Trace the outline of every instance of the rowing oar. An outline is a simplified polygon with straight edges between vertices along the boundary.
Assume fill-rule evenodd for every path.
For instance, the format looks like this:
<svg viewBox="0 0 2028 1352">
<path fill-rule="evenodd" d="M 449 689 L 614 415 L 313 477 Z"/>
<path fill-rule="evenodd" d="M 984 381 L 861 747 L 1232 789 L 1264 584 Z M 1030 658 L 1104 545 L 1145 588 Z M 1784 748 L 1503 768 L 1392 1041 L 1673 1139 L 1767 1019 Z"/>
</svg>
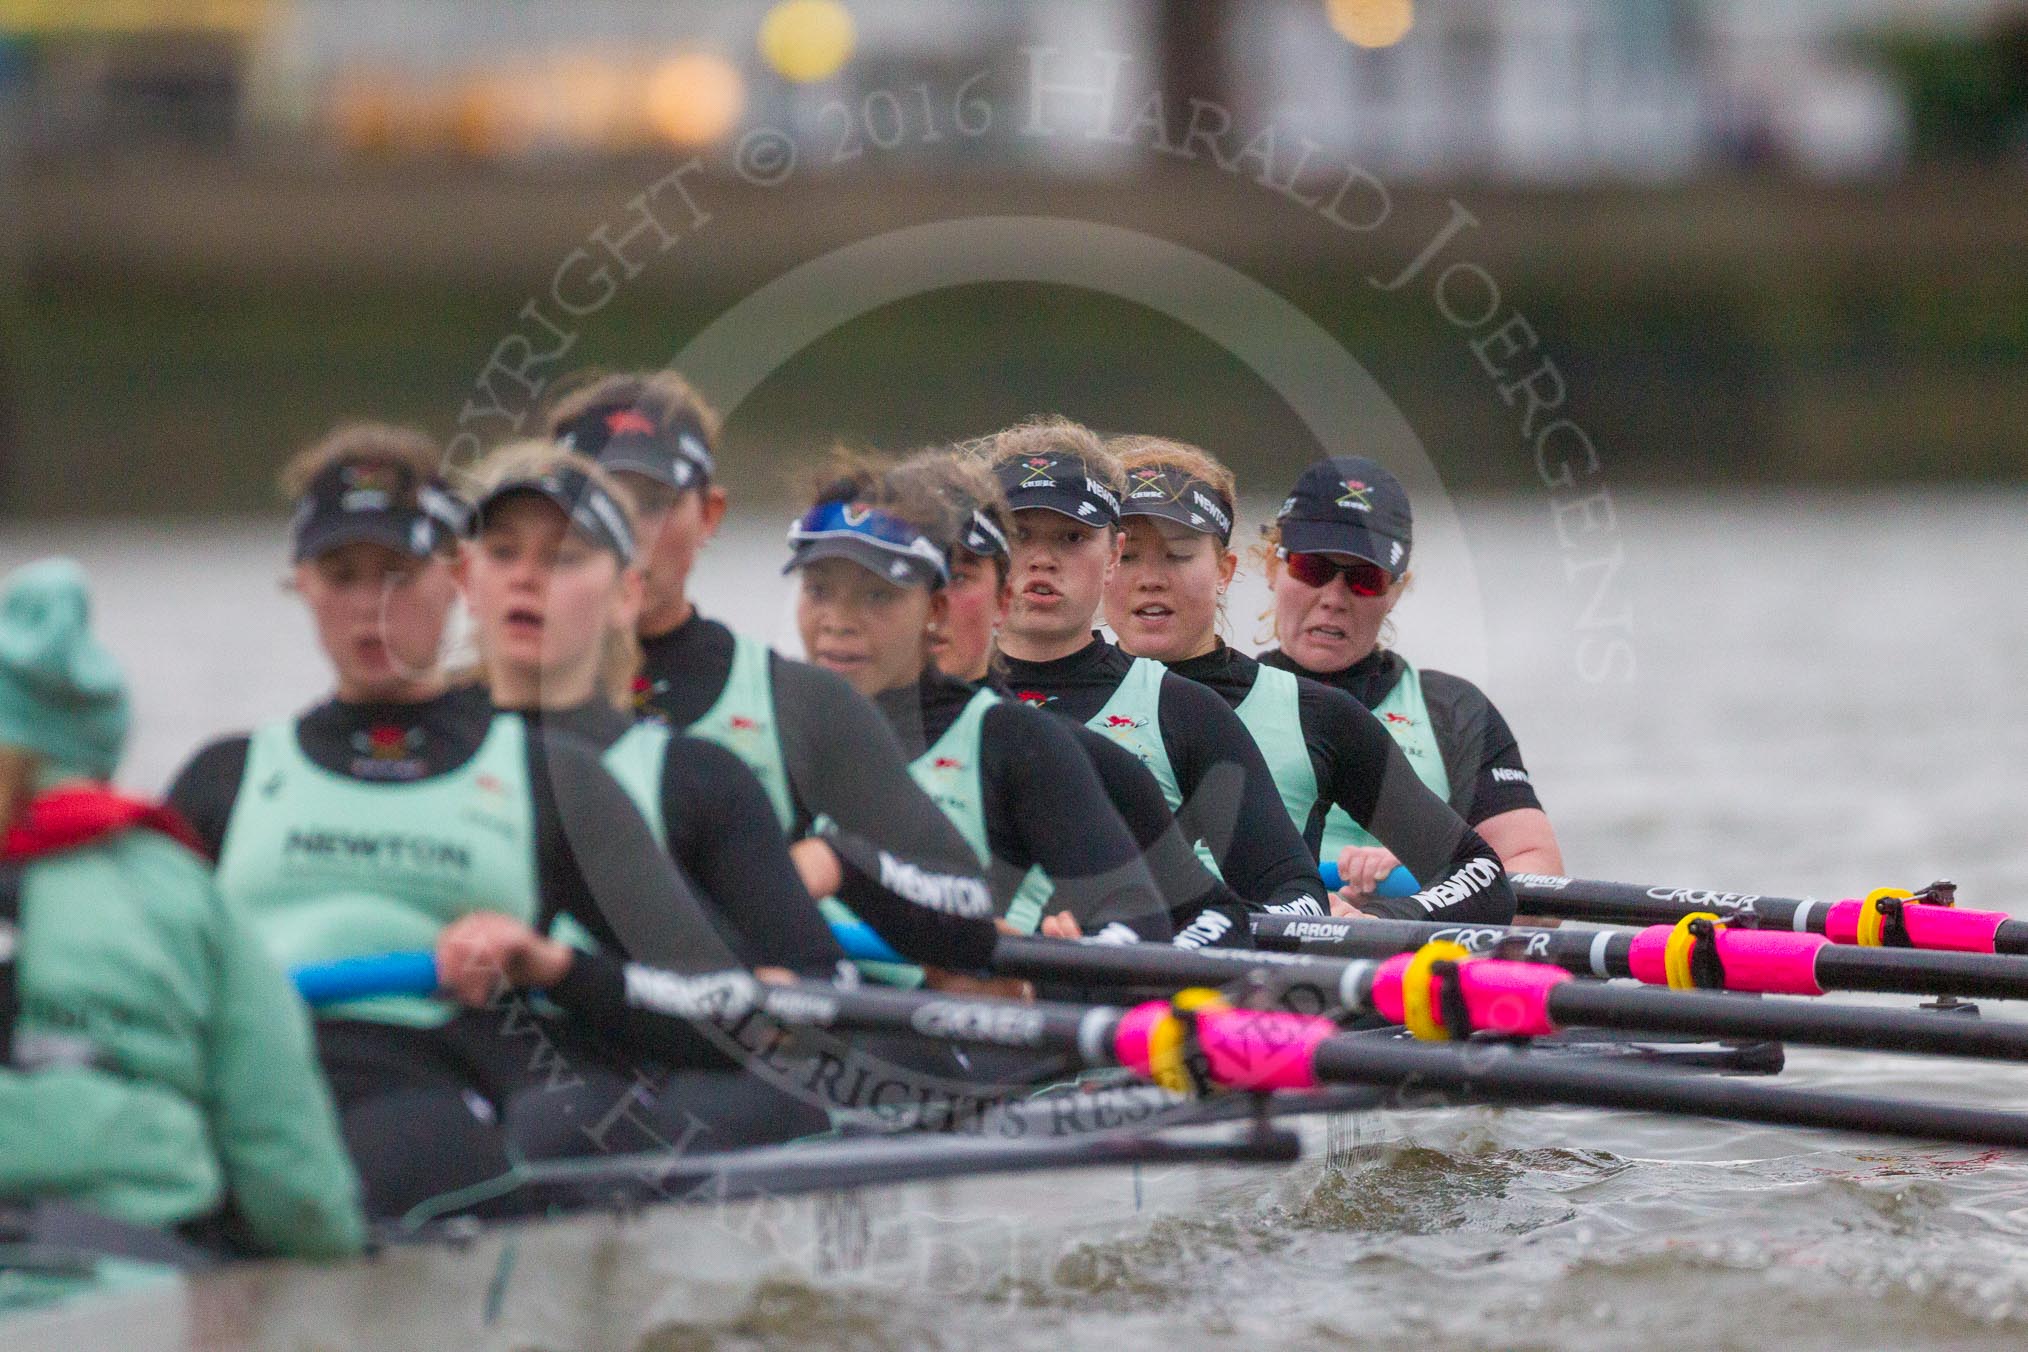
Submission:
<svg viewBox="0 0 2028 1352">
<path fill-rule="evenodd" d="M 1107 944 L 1001 935 L 992 965 L 1001 974 L 1043 981 L 1168 993 L 1192 987 L 1245 986 L 1306 1012 L 1374 1013 L 1429 1040 L 1448 1040 L 1479 1032 L 1512 1037 L 1542 1036 L 1578 1027 L 1736 1039 L 1773 1040 L 1828 1047 L 2008 1060 L 2028 1060 L 2028 1024 L 1948 1019 L 1907 1011 L 1786 1001 L 1768 1002 L 1715 993 L 1632 988 L 1581 981 L 1552 964 L 1469 958 L 1462 948 L 1438 945 L 1378 962 L 1229 949 L 1180 950 L 1157 944 Z M 428 995 L 437 989 L 433 955 L 422 952 L 389 954 L 295 969 L 294 978 L 307 1003 L 318 1005 L 392 994 Z"/>
<path fill-rule="evenodd" d="M 672 1016 L 734 1020 L 756 1008 L 786 1024 L 835 1030 L 906 1033 L 934 1040 L 1065 1054 L 1091 1069 L 1124 1066 L 1168 1088 L 1192 1092 L 1215 1088 L 1260 1092 L 1354 1083 L 1393 1087 L 1399 1106 L 1429 1108 L 1433 1091 L 1473 1101 L 1680 1113 L 1762 1123 L 2019 1148 L 2028 1147 L 2028 1117 L 1991 1110 L 1683 1076 L 1652 1068 L 1632 1069 L 1535 1056 L 1508 1043 L 1431 1044 L 1344 1034 L 1325 1016 L 1228 1008 L 1209 990 L 1125 1009 L 815 985 L 769 986 L 745 977 L 722 975 L 657 983 L 657 1004 Z"/>
<path fill-rule="evenodd" d="M 1764 993 L 1818 995 L 1828 991 L 2028 999 L 2028 965 L 2005 955 L 1837 945 L 1823 935 L 1728 926 L 1711 914 L 1686 916 L 1674 926 L 1659 925 L 1632 932 L 1552 930 L 1502 926 L 1451 925 L 1383 919 L 1303 918 L 1258 913 L 1252 917 L 1255 939 L 1264 946 L 1352 957 L 1383 957 L 1415 949 L 1432 940 L 1454 941 L 1477 953 L 1501 947 L 1512 955 L 1550 962 L 1580 975 L 1636 979 L 1651 984 Z"/>
<path fill-rule="evenodd" d="M 1473 1101 L 1665 1112 L 1968 1144 L 2028 1148 L 2028 1116 L 1982 1109 L 1683 1076 L 1652 1068 L 1633 1069 L 1527 1055 L 1525 1044 L 1408 1042 L 1343 1034 L 1327 1016 L 1230 1008 L 1212 991 L 1198 990 L 1128 1009 L 805 984 L 772 986 L 738 972 L 689 977 L 670 975 L 644 986 L 658 1012 L 678 1018 L 736 1024 L 756 1010 L 788 1026 L 911 1034 L 931 1040 L 1065 1054 L 1089 1069 L 1124 1067 L 1175 1091 L 1198 1092 L 1216 1088 L 1254 1092 L 1309 1089 L 1328 1084 L 1370 1084 L 1397 1089 L 1397 1106 L 1429 1108 L 1433 1092 Z M 409 982 L 402 993 L 414 993 L 422 954 L 353 961 L 347 976 L 351 994 L 392 993 L 362 980 L 376 965 L 383 980 Z"/>
<path fill-rule="evenodd" d="M 1517 898 L 1529 913 L 1607 924 L 1674 924 L 1688 914 L 1711 912 L 1728 921 L 1774 929 L 1821 934 L 1836 943 L 1948 951 L 2028 955 L 2028 923 L 1999 912 L 1956 907 L 1954 883 L 1939 880 L 1916 892 L 1892 888 L 1876 888 L 1864 898 L 1829 901 L 1624 883 L 1536 874 L 1512 874 L 1510 880 Z"/>
<path fill-rule="evenodd" d="M 1427 1039 L 1448 1040 L 1478 1032 L 1514 1037 L 1544 1036 L 1579 1027 L 1634 1033 L 1686 1034 L 1712 1038 L 1786 1041 L 1803 1045 L 2005 1060 L 2028 1060 L 2028 1024 L 1946 1019 L 1912 1011 L 1795 1001 L 1760 1001 L 1718 992 L 1635 988 L 1581 980 L 1554 964 L 1472 957 L 1460 946 L 1435 944 L 1382 960 L 1346 960 L 1285 953 L 1221 949 L 1179 950 L 1152 944 L 1109 945 L 1003 935 L 995 945 L 994 971 L 1027 979 L 1171 992 L 1193 986 L 1230 987 L 1235 981 L 1312 1012 L 1330 1009 L 1378 1015 Z"/>
</svg>

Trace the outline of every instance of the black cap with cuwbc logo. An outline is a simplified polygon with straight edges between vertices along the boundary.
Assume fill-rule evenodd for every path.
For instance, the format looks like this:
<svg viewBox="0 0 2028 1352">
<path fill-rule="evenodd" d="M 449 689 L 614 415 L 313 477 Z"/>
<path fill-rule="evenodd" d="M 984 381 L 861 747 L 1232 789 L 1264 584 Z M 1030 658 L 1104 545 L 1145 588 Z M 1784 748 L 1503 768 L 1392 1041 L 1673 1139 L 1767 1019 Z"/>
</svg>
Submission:
<svg viewBox="0 0 2028 1352">
<path fill-rule="evenodd" d="M 595 405 L 557 429 L 557 440 L 565 447 L 592 458 L 609 471 L 637 473 L 679 491 L 706 485 L 716 470 L 705 427 L 690 409 L 681 410 L 666 420 L 657 418 L 649 410 L 628 403 Z"/>
<path fill-rule="evenodd" d="M 323 556 L 347 544 L 366 541 L 418 558 L 425 558 L 457 538 L 465 524 L 467 509 L 438 479 L 422 477 L 405 464 L 362 459 L 342 461 L 328 466 L 313 477 L 296 503 L 291 525 L 293 561 L 299 563 Z"/>
<path fill-rule="evenodd" d="M 1396 476 L 1370 458 L 1345 456 L 1321 460 L 1306 469 L 1277 513 L 1281 548 L 1289 553 L 1319 553 L 1344 555 L 1376 563 L 1398 579 L 1406 570 L 1411 553 L 1413 520 L 1408 495 Z"/>
<path fill-rule="evenodd" d="M 993 467 L 1013 512 L 1043 508 L 1095 527 L 1117 526 L 1120 518 L 1120 499 L 1113 489 L 1094 476 L 1080 455 L 1072 453 L 1046 453 L 1004 460 Z"/>
</svg>

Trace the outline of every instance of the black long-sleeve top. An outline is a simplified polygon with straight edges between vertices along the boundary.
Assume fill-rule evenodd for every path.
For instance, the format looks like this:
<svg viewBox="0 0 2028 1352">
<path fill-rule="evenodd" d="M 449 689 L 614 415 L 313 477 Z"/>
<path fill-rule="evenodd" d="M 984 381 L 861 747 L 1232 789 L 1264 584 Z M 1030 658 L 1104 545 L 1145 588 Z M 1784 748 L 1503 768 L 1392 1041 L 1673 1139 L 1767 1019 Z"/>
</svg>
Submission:
<svg viewBox="0 0 2028 1352">
<path fill-rule="evenodd" d="M 1128 829 L 1169 912 L 1175 942 L 1183 946 L 1253 946 L 1245 915 L 1254 908 L 1207 868 L 1177 822 L 1157 781 L 1133 751 L 1093 728 L 1066 720 L 1052 720 L 1052 726 L 1067 727 L 1087 756 L 1112 807 Z M 996 677 L 992 684 L 1003 697 L 1013 698 L 1012 693 Z"/>
<path fill-rule="evenodd" d="M 1118 814 L 1070 725 L 1017 702 L 1004 700 L 988 708 L 980 723 L 980 775 L 985 833 L 991 860 L 987 876 L 1002 912 L 1030 868 L 1039 865 L 1055 884 L 1050 910 L 1069 910 L 1087 935 L 1098 935 L 1117 922 L 1139 939 L 1163 941 L 1172 937 L 1168 910 L 1131 833 Z M 930 669 L 917 683 L 880 694 L 874 701 L 912 759 L 920 756 L 949 730 L 976 695 L 978 688 Z M 1159 800 L 1159 788 L 1147 780 Z"/>
<path fill-rule="evenodd" d="M 909 775 L 903 749 L 879 712 L 836 674 L 771 653 L 769 658 L 778 740 L 792 801 L 791 838 L 807 835 L 821 816 L 828 822 L 826 834 L 848 866 L 842 900 L 906 957 L 940 966 L 977 968 L 990 957 L 990 929 L 956 922 L 988 918 L 992 897 L 968 844 Z M 695 615 L 672 631 L 643 640 L 642 710 L 678 729 L 689 728 L 716 705 L 731 675 L 737 639 L 725 625 Z M 932 911 L 930 916 L 912 916 L 903 906 Z"/>
<path fill-rule="evenodd" d="M 1303 833 L 1308 850 L 1315 855 L 1329 805 L 1336 804 L 1385 845 L 1424 886 L 1417 898 L 1369 898 L 1359 902 L 1360 910 L 1382 917 L 1507 924 L 1514 912 L 1514 897 L 1494 850 L 1418 778 L 1397 743 L 1364 705 L 1343 690 L 1298 677 L 1297 701 L 1305 748 L 1319 790 Z M 1235 709 L 1253 691 L 1262 663 L 1221 643 L 1212 652 L 1169 665 L 1170 672 L 1207 686 Z"/>
<path fill-rule="evenodd" d="M 1161 738 L 1183 799 L 1174 813 L 1187 838 L 1207 842 L 1226 883 L 1240 896 L 1259 903 L 1321 913 L 1326 902 L 1315 859 L 1288 818 L 1262 756 L 1247 729 L 1222 698 L 1194 682 L 1168 673 L 1160 683 L 1158 719 Z M 1004 658 L 1006 683 L 1019 698 L 1084 725 L 1104 708 L 1136 659 L 1095 635 L 1091 644 L 1066 657 L 1041 663 Z"/>
<path fill-rule="evenodd" d="M 1420 671 L 1425 701 L 1450 786 L 1449 803 L 1461 818 L 1475 828 L 1490 818 L 1517 809 L 1542 808 L 1512 729 L 1502 714 L 1473 682 L 1442 671 Z M 1400 680 L 1408 664 L 1390 650 L 1377 650 L 1353 665 L 1336 672 L 1320 673 L 1301 667 L 1278 648 L 1259 655 L 1260 662 L 1347 692 L 1369 710 L 1378 707 Z"/>
</svg>

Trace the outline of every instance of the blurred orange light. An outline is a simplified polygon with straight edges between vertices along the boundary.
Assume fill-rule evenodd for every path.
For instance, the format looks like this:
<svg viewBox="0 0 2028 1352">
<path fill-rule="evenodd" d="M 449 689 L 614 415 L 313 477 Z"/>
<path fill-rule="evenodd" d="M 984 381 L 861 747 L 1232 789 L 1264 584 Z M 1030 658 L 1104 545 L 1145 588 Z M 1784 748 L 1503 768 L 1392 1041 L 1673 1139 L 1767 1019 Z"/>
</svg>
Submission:
<svg viewBox="0 0 2028 1352">
<path fill-rule="evenodd" d="M 1415 20 L 1413 0 L 1326 0 L 1327 17 L 1333 29 L 1342 37 L 1356 46 L 1372 49 L 1389 47 L 1400 41 L 1411 29 Z"/>
<path fill-rule="evenodd" d="M 724 137 L 739 120 L 745 105 L 744 80 L 730 62 L 723 57 L 709 52 L 689 52 L 672 57 L 653 70 L 646 92 L 646 115 L 651 126 L 664 137 L 686 147 L 708 145 Z"/>
<path fill-rule="evenodd" d="M 856 42 L 856 30 L 851 14 L 840 0 L 781 0 L 766 13 L 759 30 L 758 41 L 762 56 L 773 69 L 792 82 L 807 83 L 825 80 L 836 74 L 850 58 Z"/>
<path fill-rule="evenodd" d="M 555 120 L 558 134 L 571 144 L 581 146 L 610 146 L 622 142 L 631 122 L 638 127 L 639 74 L 628 72 L 602 52 L 588 51 L 567 53 L 556 62 L 552 77 Z"/>
</svg>

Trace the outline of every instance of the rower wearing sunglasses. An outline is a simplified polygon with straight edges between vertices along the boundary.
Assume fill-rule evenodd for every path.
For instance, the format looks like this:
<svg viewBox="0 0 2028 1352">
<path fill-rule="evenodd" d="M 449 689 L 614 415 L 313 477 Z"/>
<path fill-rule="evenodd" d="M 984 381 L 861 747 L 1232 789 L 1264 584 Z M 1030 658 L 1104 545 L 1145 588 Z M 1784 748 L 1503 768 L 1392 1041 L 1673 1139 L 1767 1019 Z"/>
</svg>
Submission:
<svg viewBox="0 0 2028 1352">
<path fill-rule="evenodd" d="M 1274 630 L 1279 647 L 1261 655 L 1261 664 L 1331 685 L 1352 695 L 1372 710 L 1399 745 L 1417 776 L 1490 844 L 1509 872 L 1563 873 L 1561 853 L 1506 720 L 1475 685 L 1457 676 L 1420 669 L 1381 643 L 1387 617 L 1408 586 L 1413 518 L 1407 493 L 1388 469 L 1363 457 L 1335 457 L 1306 469 L 1265 533 L 1265 570 L 1273 595 Z M 1337 860 L 1345 878 L 1386 872 L 1392 864 L 1383 845 L 1341 810 L 1332 809 L 1323 827 L 1322 858 Z"/>
<path fill-rule="evenodd" d="M 1105 592 L 1105 615 L 1123 651 L 1164 664 L 1170 672 L 1207 686 L 1233 708 L 1259 746 L 1285 808 L 1314 855 L 1324 834 L 1327 812 L 1359 824 L 1386 845 L 1350 863 L 1336 910 L 1399 918 L 1504 923 L 1513 916 L 1513 895 L 1493 850 L 1412 769 L 1406 756 L 1361 702 L 1342 691 L 1269 667 L 1229 647 L 1216 633 L 1238 558 L 1230 549 L 1236 487 L 1232 471 L 1196 446 L 1156 437 L 1128 436 L 1109 442 L 1127 474 L 1127 491 L 1121 501 L 1123 541 L 1119 562 Z M 1398 858 L 1425 886 L 1412 897 L 1375 898 L 1374 889 Z"/>
</svg>

